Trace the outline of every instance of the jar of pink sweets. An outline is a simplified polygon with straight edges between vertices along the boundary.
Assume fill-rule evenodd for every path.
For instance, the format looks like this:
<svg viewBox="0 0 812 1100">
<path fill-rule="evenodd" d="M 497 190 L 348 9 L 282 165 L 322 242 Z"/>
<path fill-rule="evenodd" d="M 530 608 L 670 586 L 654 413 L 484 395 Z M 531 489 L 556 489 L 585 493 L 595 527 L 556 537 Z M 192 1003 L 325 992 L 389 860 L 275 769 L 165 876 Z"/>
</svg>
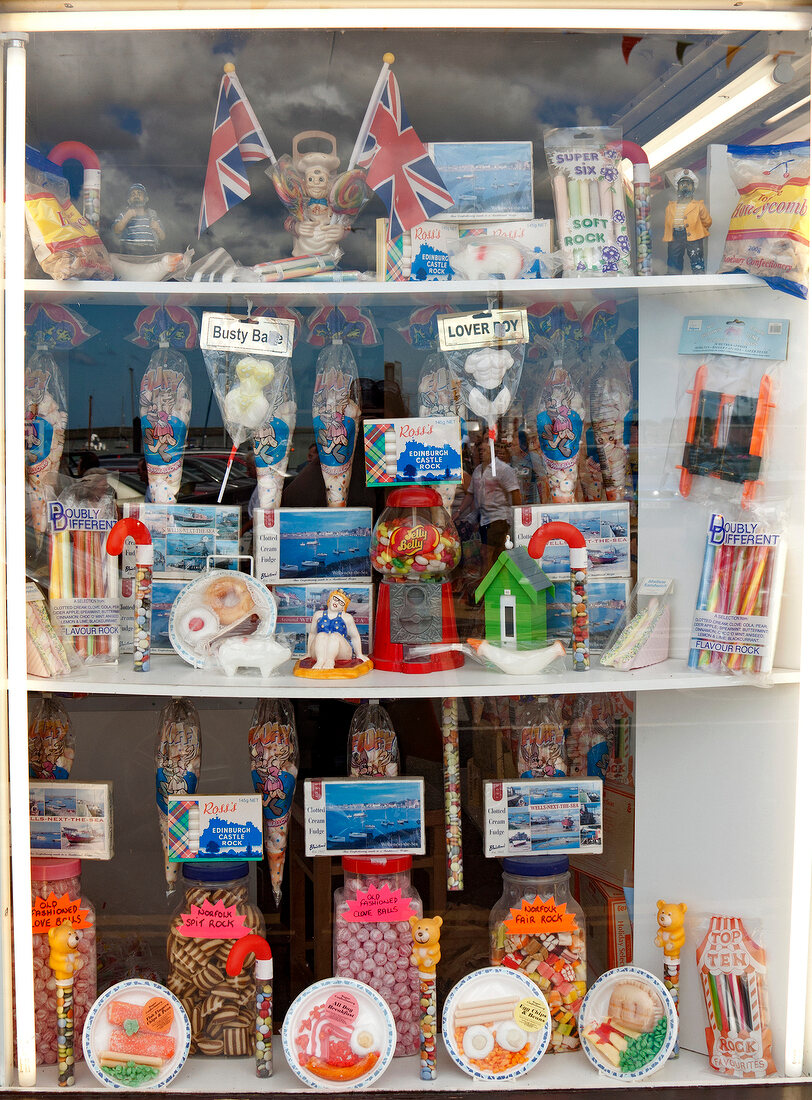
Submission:
<svg viewBox="0 0 812 1100">
<path fill-rule="evenodd" d="M 552 1030 L 549 1052 L 560 1052 L 578 1049 L 580 1045 L 577 1027 L 578 1012 L 586 992 L 586 941 L 584 912 L 569 891 L 569 862 L 566 856 L 530 856 L 503 859 L 503 895 L 489 914 L 490 964 L 503 966 L 523 972 L 541 988 L 550 1009 Z"/>
<path fill-rule="evenodd" d="M 81 860 L 76 859 L 54 858 L 33 858 L 31 862 L 34 978 L 37 1064 L 55 1064 L 57 1060 L 57 1011 L 56 982 L 49 964 L 50 951 L 48 929 L 69 920 L 80 936 L 77 949 L 82 958 L 82 966 L 75 972 L 73 993 L 74 1031 L 77 1040 L 74 1044 L 75 1058 L 82 1058 L 81 1036 L 86 1014 L 97 998 L 96 938 L 96 922 L 94 905 L 80 891 Z"/>
<path fill-rule="evenodd" d="M 413 944 L 409 917 L 423 915 L 422 901 L 411 884 L 412 856 L 374 857 L 345 856 L 342 860 L 345 884 L 334 892 L 334 976 L 354 978 L 372 987 L 385 999 L 393 1014 L 397 1032 L 395 1057 L 416 1055 L 420 1048 L 420 991 L 417 967 L 410 962 Z"/>
</svg>

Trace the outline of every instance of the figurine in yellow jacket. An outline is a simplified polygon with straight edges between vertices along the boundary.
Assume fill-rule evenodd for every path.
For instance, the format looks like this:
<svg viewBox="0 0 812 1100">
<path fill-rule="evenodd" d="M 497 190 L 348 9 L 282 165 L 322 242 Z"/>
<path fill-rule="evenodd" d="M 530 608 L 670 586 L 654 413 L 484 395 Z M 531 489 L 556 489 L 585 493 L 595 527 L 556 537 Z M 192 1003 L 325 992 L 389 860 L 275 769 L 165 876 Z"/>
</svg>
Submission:
<svg viewBox="0 0 812 1100">
<path fill-rule="evenodd" d="M 688 169 L 680 169 L 672 178 L 677 189 L 677 199 L 668 203 L 665 215 L 665 228 L 663 240 L 668 243 L 667 264 L 669 274 L 682 274 L 684 258 L 687 253 L 692 273 L 705 273 L 705 243 L 712 221 L 704 202 L 693 197 L 698 181 L 696 175 Z"/>
</svg>

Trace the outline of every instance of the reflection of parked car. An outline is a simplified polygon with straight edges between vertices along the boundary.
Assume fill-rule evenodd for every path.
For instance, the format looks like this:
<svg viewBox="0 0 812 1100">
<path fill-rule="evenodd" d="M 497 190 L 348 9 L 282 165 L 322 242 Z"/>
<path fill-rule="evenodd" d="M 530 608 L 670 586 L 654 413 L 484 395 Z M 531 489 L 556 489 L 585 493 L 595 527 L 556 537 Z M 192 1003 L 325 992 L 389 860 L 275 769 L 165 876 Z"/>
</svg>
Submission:
<svg viewBox="0 0 812 1100">
<path fill-rule="evenodd" d="M 190 452 L 184 454 L 181 484 L 177 502 L 216 504 L 228 462 L 229 452 L 212 451 Z M 115 490 L 118 503 L 135 503 L 143 500 L 147 487 L 144 476 L 143 457 L 137 454 L 110 454 L 102 452 L 98 455 L 99 465 L 107 474 L 111 484 Z M 248 472 L 244 455 L 238 454 L 234 460 L 222 504 L 247 504 L 256 484 L 255 478 Z M 66 458 L 67 469 L 71 476 L 77 477 L 79 454 L 68 454 Z"/>
</svg>

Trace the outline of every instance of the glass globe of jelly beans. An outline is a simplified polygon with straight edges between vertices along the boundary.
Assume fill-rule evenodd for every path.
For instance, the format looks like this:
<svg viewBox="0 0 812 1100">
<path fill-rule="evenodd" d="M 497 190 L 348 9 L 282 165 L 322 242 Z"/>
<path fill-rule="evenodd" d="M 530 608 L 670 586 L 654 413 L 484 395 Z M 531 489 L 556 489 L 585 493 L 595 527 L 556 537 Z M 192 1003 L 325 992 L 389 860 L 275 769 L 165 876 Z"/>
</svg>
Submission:
<svg viewBox="0 0 812 1100">
<path fill-rule="evenodd" d="M 394 580 L 425 581 L 445 581 L 460 560 L 461 548 L 459 536 L 438 492 L 430 487 L 404 487 L 389 492 L 386 507 L 374 527 L 371 546 L 372 565 L 381 574 Z"/>
</svg>

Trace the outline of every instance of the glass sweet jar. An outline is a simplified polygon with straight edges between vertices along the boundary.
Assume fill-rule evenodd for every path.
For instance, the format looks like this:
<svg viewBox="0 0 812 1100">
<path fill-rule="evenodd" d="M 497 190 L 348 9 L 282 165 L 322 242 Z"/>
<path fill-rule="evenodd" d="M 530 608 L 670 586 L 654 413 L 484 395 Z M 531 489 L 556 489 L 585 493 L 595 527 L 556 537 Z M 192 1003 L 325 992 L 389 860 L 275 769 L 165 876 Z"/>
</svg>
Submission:
<svg viewBox="0 0 812 1100">
<path fill-rule="evenodd" d="M 231 947 L 246 930 L 264 937 L 265 925 L 261 912 L 249 899 L 248 864 L 244 862 L 191 862 L 183 865 L 184 899 L 173 917 L 167 941 L 169 968 L 167 986 L 180 1000 L 191 1022 L 191 1054 L 242 1056 L 253 1051 L 255 1020 L 255 984 L 251 968 L 244 969 L 234 977 L 227 975 L 226 963 Z"/>
<path fill-rule="evenodd" d="M 57 1060 L 57 1002 L 56 981 L 49 962 L 51 951 L 47 929 L 68 919 L 80 936 L 75 951 L 81 957 L 81 966 L 74 971 L 73 991 L 74 1034 L 77 1038 L 81 1036 L 86 1014 L 97 997 L 96 920 L 94 905 L 81 891 L 81 861 L 77 859 L 53 858 L 32 858 L 31 863 L 31 892 L 34 927 L 33 946 L 34 984 L 37 1064 L 55 1064 Z M 83 1058 L 81 1041 L 74 1042 L 74 1057 Z M 54 899 L 47 906 L 43 905 L 52 894 Z M 60 906 L 64 911 L 64 916 L 59 915 Z M 78 908 L 70 903 L 78 901 Z"/>
<path fill-rule="evenodd" d="M 413 943 L 409 919 L 412 915 L 420 919 L 423 914 L 422 902 L 411 882 L 412 856 L 380 857 L 345 856 L 342 860 L 345 884 L 334 892 L 333 974 L 337 977 L 354 978 L 374 988 L 387 1002 L 394 1017 L 397 1033 L 395 1057 L 414 1055 L 420 1050 L 420 991 L 418 969 L 411 962 Z"/>
<path fill-rule="evenodd" d="M 583 910 L 570 893 L 569 861 L 565 856 L 540 856 L 503 859 L 503 894 L 489 914 L 490 964 L 504 966 L 524 973 L 539 986 L 550 1008 L 552 1026 L 551 1053 L 579 1049 L 577 1018 L 586 990 L 586 936 Z"/>
<path fill-rule="evenodd" d="M 445 581 L 460 560 L 461 548 L 459 536 L 438 492 L 430 487 L 407 487 L 393 490 L 389 493 L 386 506 L 375 526 L 372 537 L 371 554 L 373 567 L 386 578 L 414 581 Z"/>
</svg>

